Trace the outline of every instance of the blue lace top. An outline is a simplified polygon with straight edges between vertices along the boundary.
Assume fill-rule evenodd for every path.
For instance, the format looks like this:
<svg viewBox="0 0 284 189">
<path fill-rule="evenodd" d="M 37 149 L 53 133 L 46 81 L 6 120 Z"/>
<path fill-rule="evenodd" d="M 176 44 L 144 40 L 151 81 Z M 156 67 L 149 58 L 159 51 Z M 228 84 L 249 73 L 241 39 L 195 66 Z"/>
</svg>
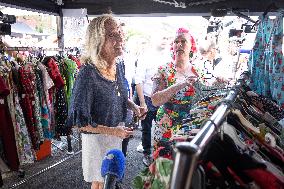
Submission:
<svg viewBox="0 0 284 189">
<path fill-rule="evenodd" d="M 117 126 L 120 122 L 125 121 L 126 116 L 127 112 L 127 90 L 124 84 L 125 79 L 124 72 L 122 64 L 118 63 L 116 71 L 116 81 L 109 80 L 102 76 L 98 70 L 94 65 L 90 64 L 86 64 L 80 68 L 80 70 L 75 82 L 71 97 L 70 103 L 70 107 L 68 113 L 67 126 L 74 126 L 83 127 L 89 125 L 96 127 L 98 124 L 106 126 L 113 127 Z"/>
</svg>

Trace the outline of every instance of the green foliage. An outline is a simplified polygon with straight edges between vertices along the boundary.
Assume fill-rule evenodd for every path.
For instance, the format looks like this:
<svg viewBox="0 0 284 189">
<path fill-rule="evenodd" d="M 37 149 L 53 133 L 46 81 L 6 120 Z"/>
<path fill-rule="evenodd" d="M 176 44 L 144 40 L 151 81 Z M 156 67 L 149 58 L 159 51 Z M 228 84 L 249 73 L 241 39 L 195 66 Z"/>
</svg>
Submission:
<svg viewBox="0 0 284 189">
<path fill-rule="evenodd" d="M 159 180 L 158 179 L 154 179 L 154 180 L 152 184 L 151 189 L 165 189 L 166 188 L 165 185 L 166 184 L 164 184 Z"/>
<path fill-rule="evenodd" d="M 43 28 L 42 24 L 38 26 L 37 24 L 35 28 L 37 32 L 42 33 L 43 33 Z"/>
<path fill-rule="evenodd" d="M 125 36 L 125 40 L 127 41 L 131 38 L 135 37 L 138 38 L 142 38 L 149 39 L 149 36 L 142 32 L 137 30 L 132 29 L 128 29 L 130 30 L 126 31 Z"/>
<path fill-rule="evenodd" d="M 144 183 L 142 179 L 142 177 L 138 176 L 136 176 L 133 181 L 133 188 L 135 189 L 139 189 L 143 188 Z"/>
</svg>

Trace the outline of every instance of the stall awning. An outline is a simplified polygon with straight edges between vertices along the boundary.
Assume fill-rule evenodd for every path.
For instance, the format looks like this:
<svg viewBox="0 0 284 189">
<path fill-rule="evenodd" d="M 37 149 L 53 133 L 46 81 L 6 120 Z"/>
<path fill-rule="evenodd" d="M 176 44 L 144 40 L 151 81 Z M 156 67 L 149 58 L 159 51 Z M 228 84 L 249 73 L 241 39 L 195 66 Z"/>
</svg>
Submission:
<svg viewBox="0 0 284 189">
<path fill-rule="evenodd" d="M 106 0 L 60 0 L 62 1 L 54 0 L 1 0 L 0 4 L 8 4 L 14 6 L 23 7 L 29 9 L 40 10 L 38 11 L 48 12 L 52 14 L 59 14 L 61 9 L 66 9 L 87 8 L 89 15 L 99 15 L 105 13 L 110 9 L 115 15 L 120 15 L 137 16 L 135 15 L 151 16 L 155 15 L 164 16 L 171 14 L 178 15 L 178 14 L 187 15 L 207 15 L 211 13 L 213 9 L 225 9 L 229 11 L 232 10 L 236 10 L 249 13 L 257 12 L 259 13 L 265 11 L 269 4 L 275 2 L 279 8 L 284 7 L 284 0 Z M 58 2 L 62 2 L 64 4 L 58 4 Z"/>
</svg>

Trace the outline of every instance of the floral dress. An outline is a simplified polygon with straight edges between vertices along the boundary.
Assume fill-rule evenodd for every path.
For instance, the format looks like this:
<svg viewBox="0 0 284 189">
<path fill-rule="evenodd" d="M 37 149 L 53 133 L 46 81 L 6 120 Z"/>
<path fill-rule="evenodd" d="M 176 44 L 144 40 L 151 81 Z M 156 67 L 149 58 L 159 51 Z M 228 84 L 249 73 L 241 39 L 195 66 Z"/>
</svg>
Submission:
<svg viewBox="0 0 284 189">
<path fill-rule="evenodd" d="M 31 139 L 32 145 L 35 150 L 38 150 L 41 142 L 41 140 L 43 137 L 43 132 L 42 128 L 39 123 L 36 115 L 35 106 L 36 101 L 35 100 L 35 96 L 36 92 L 35 87 L 35 75 L 31 65 L 26 65 L 24 66 L 19 68 L 19 80 L 21 84 L 21 89 L 19 92 L 20 98 L 21 96 L 20 102 L 22 110 L 24 115 L 27 128 Z"/>
<path fill-rule="evenodd" d="M 12 68 L 12 70 L 10 73 L 10 79 L 7 80 L 11 92 L 7 99 L 8 99 L 9 107 L 14 129 L 15 139 L 17 150 L 20 165 L 26 165 L 24 164 L 34 163 L 35 158 L 34 155 L 34 150 L 32 149 L 32 145 L 23 113 L 20 103 L 18 92 L 19 80 L 18 81 L 19 74 L 18 76 L 18 71 L 16 68 Z"/>
<path fill-rule="evenodd" d="M 154 138 L 155 142 L 159 142 L 161 140 L 169 140 L 172 136 L 178 132 L 181 127 L 182 120 L 189 117 L 190 110 L 192 105 L 196 98 L 196 88 L 191 86 L 187 86 L 179 91 L 171 100 L 160 107 L 157 112 L 156 120 L 156 124 L 154 130 Z M 171 86 L 176 83 L 176 75 L 177 71 L 174 63 L 169 63 L 164 66 L 162 66 L 158 69 L 158 73 L 159 77 L 166 81 L 167 88 Z M 193 67 L 192 72 L 197 76 L 199 75 Z"/>
<path fill-rule="evenodd" d="M 259 94 L 277 101 L 278 105 L 284 107 L 284 73 L 283 54 L 282 50 L 283 38 L 283 17 L 284 13 L 283 11 L 276 14 L 277 15 L 276 19 L 270 19 L 269 16 L 261 17 L 257 32 L 256 37 L 253 48 L 253 52 L 250 57 L 248 64 L 251 75 L 251 88 Z"/>
</svg>

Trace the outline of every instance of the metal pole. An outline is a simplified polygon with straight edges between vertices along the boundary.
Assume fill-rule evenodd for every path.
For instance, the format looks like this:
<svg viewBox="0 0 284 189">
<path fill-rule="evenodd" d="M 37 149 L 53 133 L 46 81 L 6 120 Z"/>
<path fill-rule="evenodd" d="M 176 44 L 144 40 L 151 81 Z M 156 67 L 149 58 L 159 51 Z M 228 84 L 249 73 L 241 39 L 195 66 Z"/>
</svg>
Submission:
<svg viewBox="0 0 284 189">
<path fill-rule="evenodd" d="M 181 142 L 176 145 L 175 152 L 176 150 L 174 164 L 172 172 L 171 179 L 170 189 L 179 189 L 190 188 L 186 186 L 186 183 L 189 177 L 192 177 L 189 175 L 192 175 L 194 169 L 190 169 L 191 166 L 195 166 L 196 164 L 197 159 L 200 152 L 198 146 L 190 144 L 189 142 Z"/>
<path fill-rule="evenodd" d="M 64 38 L 63 23 L 63 16 L 62 9 L 60 9 L 59 12 L 59 16 L 57 16 L 57 30 L 58 46 L 59 48 L 64 49 Z"/>
</svg>

